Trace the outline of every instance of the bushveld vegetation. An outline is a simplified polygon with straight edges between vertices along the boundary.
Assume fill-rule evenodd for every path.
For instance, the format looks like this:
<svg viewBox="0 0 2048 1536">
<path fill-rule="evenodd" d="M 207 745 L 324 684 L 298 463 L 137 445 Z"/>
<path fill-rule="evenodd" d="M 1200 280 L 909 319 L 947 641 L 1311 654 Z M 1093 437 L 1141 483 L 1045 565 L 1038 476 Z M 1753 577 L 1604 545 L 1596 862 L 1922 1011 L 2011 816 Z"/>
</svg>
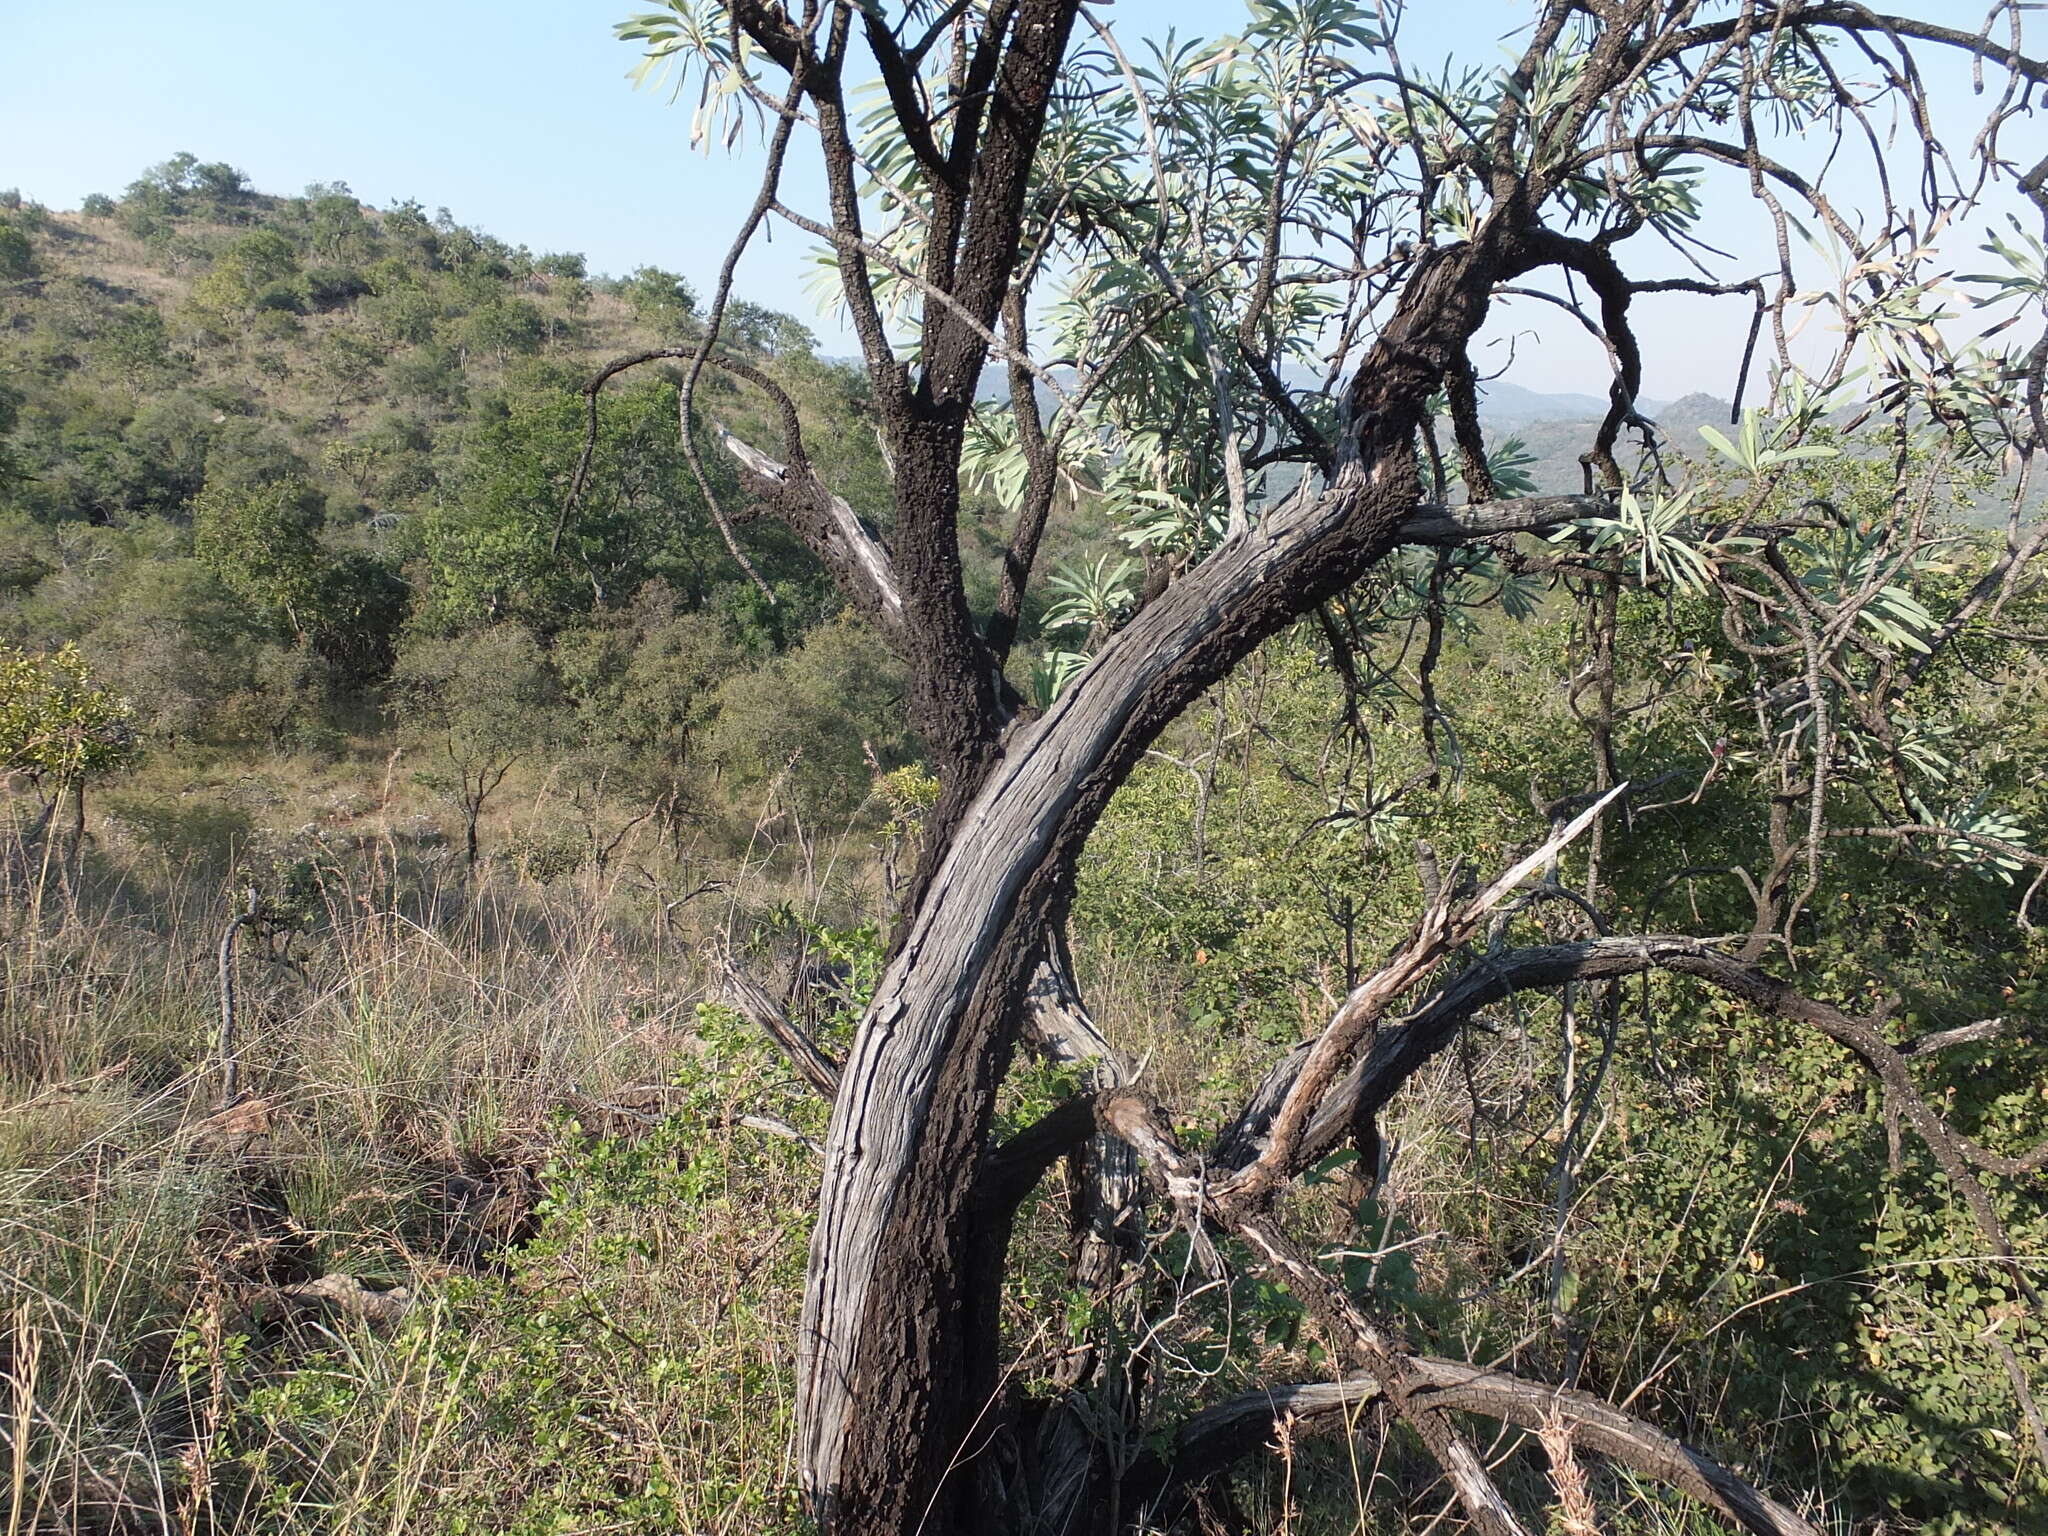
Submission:
<svg viewBox="0 0 2048 1536">
<path fill-rule="evenodd" d="M 764 218 L 826 238 L 864 356 L 832 365 L 797 322 L 650 268 L 618 281 L 332 185 L 277 199 L 186 155 L 74 213 L 0 209 L 0 765 L 10 775 L 0 990 L 0 1407 L 11 1532 L 926 1531 L 2034 1532 L 2048 1520 L 2048 996 L 2048 595 L 2029 477 L 2042 444 L 2047 284 L 2030 225 L 2000 226 L 1976 275 L 1942 276 L 1903 205 L 1844 219 L 1820 178 L 1877 113 L 1907 108 L 1924 217 L 1963 222 L 2013 183 L 2038 222 L 2044 172 L 2000 157 L 2047 70 L 2012 39 L 1841 6 L 1537 5 L 1521 59 L 1441 80 L 1410 73 L 1379 10 L 1259 4 L 1239 45 L 1143 51 L 1065 0 L 950 11 L 671 7 L 620 30 L 695 89 L 705 138 L 764 129 Z M 1609 414 L 1584 426 L 1584 491 L 1539 495 L 1524 449 L 1489 428 L 1469 349 L 1488 309 L 1550 279 L 1615 360 Z M 1754 315 L 1763 401 L 1683 438 L 1642 417 L 1636 307 L 1678 282 Z M 1842 247 L 1834 290 L 1720 268 L 1700 224 L 1710 203 L 1788 230 L 1796 197 Z M 1951 49 L 1994 76 L 1979 181 L 1942 158 L 1918 58 Z M 808 144 L 838 196 L 823 223 L 779 201 L 782 162 Z M 1800 305 L 1830 309 L 1840 353 L 1794 357 Z M 870 65 L 887 105 L 856 121 L 847 93 Z M 1646 235 L 1716 274 L 1663 277 Z"/>
</svg>

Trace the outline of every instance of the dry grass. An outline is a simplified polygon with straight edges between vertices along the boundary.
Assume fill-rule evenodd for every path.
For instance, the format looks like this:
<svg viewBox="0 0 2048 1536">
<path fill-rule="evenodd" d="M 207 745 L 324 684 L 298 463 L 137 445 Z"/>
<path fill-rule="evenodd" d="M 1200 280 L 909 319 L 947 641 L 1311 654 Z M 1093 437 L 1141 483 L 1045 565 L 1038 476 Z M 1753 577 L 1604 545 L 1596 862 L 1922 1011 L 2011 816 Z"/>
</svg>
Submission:
<svg viewBox="0 0 2048 1536">
<path fill-rule="evenodd" d="M 450 859 L 392 838 L 326 839 L 304 932 L 260 934 L 241 953 L 240 1104 L 222 1114 L 216 943 L 232 900 L 230 872 L 257 865 L 262 829 L 230 817 L 238 847 L 197 850 L 115 827 L 74 877 L 14 848 L 0 908 L 0 1476 L 10 1481 L 8 1534 L 59 1530 L 310 1532 L 552 1528 L 612 1510 L 615 1528 L 779 1529 L 789 1515 L 785 1381 L 813 1170 L 799 1148 L 737 1127 L 741 1108 L 798 1120 L 818 1109 L 788 1100 L 781 1067 L 751 1042 L 705 1034 L 696 951 L 739 918 L 739 897 L 650 918 L 660 895 L 621 873 L 540 888 L 500 868 L 468 884 Z M 396 1332 L 332 1306 L 293 1304 L 296 1288 L 321 1275 L 414 1299 Z M 757 856 L 745 901 L 822 903 Z M 303 792 L 262 812 L 282 823 L 309 809 Z M 536 1434 L 553 1435 L 561 1454 L 535 1454 Z"/>
<path fill-rule="evenodd" d="M 158 768 L 104 803 L 117 814 L 76 879 L 16 857 L 0 907 L 0 1473 L 10 1490 L 8 1535 L 77 1530 L 248 1536 L 497 1532 L 794 1531 L 789 1384 L 814 1164 L 800 1146 L 741 1127 L 740 1113 L 769 1114 L 817 1133 L 823 1112 L 750 1034 L 699 1008 L 702 949 L 754 931 L 778 904 L 846 925 L 873 913 L 873 874 L 852 838 L 828 889 L 803 884 L 800 859 L 760 844 L 675 855 L 645 846 L 596 875 L 540 887 L 501 864 L 469 882 L 434 841 L 401 834 L 431 815 L 403 778 L 356 765 L 259 771 L 227 762 Z M 1517 1023 L 1433 1064 L 1381 1127 L 1398 1154 L 1368 1201 L 1349 1180 L 1322 1181 L 1289 1206 L 1304 1241 L 1364 1259 L 1375 1299 L 1448 1347 L 1562 1374 L 1540 1260 L 1555 1214 L 1517 1160 L 1545 1166 L 1555 1143 L 1550 1005 L 1529 1004 Z M 1315 1376 L 1314 1338 L 1251 1286 L 1210 1287 L 1164 1228 L 1110 1327 L 1150 1342 L 1150 1407 L 1165 1419 L 1261 1381 Z M 1278 1048 L 1240 1029 L 1188 1024 L 1187 972 L 1081 936 L 1080 968 L 1105 1027 L 1196 1122 L 1214 1125 Z M 1248 1478 L 1240 1497 L 1262 1528 L 1390 1533 L 1428 1526 L 1443 1500 L 1420 1456 L 1368 1434 L 1349 1444 L 1304 1440 L 1271 1479 Z M 221 1115 L 215 946 L 239 875 L 304 854 L 320 869 L 303 934 L 262 936 L 243 952 L 242 1104 Z M 1021 1221 L 1008 1317 L 1028 1375 L 1048 1366 L 1066 1344 L 1065 1214 L 1059 1175 Z M 1600 1504 L 1613 1534 L 1706 1530 L 1588 1459 L 1578 1493 Z M 1591 1518 L 1517 1436 L 1490 1445 L 1527 1506 Z M 397 1327 L 348 1306 L 294 1300 L 318 1276 L 409 1303 Z M 499 836 L 545 819 L 545 781 L 504 804 Z M 739 888 L 656 915 L 714 866 Z M 1492 1283 L 1527 1262 L 1525 1284 Z"/>
</svg>

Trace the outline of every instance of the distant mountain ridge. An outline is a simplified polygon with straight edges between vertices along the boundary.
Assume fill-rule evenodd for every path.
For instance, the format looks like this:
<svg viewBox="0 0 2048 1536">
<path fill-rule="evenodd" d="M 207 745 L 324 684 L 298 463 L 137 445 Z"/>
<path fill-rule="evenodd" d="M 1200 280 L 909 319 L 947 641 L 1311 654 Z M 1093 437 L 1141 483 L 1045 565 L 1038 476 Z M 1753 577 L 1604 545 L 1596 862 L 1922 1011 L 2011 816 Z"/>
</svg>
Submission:
<svg viewBox="0 0 2048 1536">
<path fill-rule="evenodd" d="M 1585 478 L 1578 457 L 1591 447 L 1597 424 L 1604 418 L 1608 404 L 1606 397 L 1574 392 L 1546 393 L 1500 379 L 1482 384 L 1481 418 L 1495 447 L 1509 438 L 1518 438 L 1533 461 L 1524 466 L 1542 493 L 1567 493 L 1581 490 Z M 1670 445 L 1684 455 L 1703 450 L 1697 428 L 1704 424 L 1726 426 L 1730 412 L 1729 402 L 1701 391 L 1670 401 L 1640 401 L 1640 413 L 1657 423 Z M 982 371 L 979 394 L 984 402 L 1005 402 L 1009 392 L 1007 370 L 993 363 Z M 1295 364 L 1282 370 L 1284 382 L 1296 389 L 1321 388 L 1321 375 Z M 1291 474 L 1268 478 L 1269 495 L 1293 483 Z M 1040 409 L 1049 412 L 1057 403 L 1042 383 L 1038 389 Z M 827 359 L 858 366 L 858 359 Z"/>
<path fill-rule="evenodd" d="M 1596 422 L 1604 416 L 1608 404 L 1606 396 L 1572 392 L 1546 393 L 1500 379 L 1481 385 L 1483 411 L 1489 425 L 1514 426 L 1535 422 Z M 1674 406 L 1689 414 L 1700 413 L 1703 420 L 1711 407 L 1725 421 L 1728 404 L 1709 395 L 1695 392 L 1670 403 L 1645 399 L 1639 404 L 1644 414 L 1656 419 Z M 1007 400 L 1009 391 L 1008 374 L 1002 362 L 986 365 L 979 381 L 978 396 L 985 401 Z M 1280 370 L 1285 383 L 1296 389 L 1320 389 L 1323 376 L 1315 371 L 1294 364 Z M 824 358 L 829 363 L 860 367 L 863 360 L 851 357 Z"/>
<path fill-rule="evenodd" d="M 1480 385 L 1482 414 L 1494 422 L 1510 424 L 1538 421 L 1597 420 L 1604 416 L 1608 403 L 1605 397 L 1581 393 L 1544 393 L 1503 380 L 1496 380 Z M 1643 408 L 1646 414 L 1655 415 L 1655 406 L 1645 401 Z"/>
<path fill-rule="evenodd" d="M 1546 393 L 1501 379 L 1481 384 L 1481 419 L 1492 449 L 1517 439 L 1527 459 L 1521 465 L 1540 494 L 1570 494 L 1585 490 L 1587 476 L 1580 457 L 1592 447 L 1597 427 L 1609 409 L 1606 396 L 1575 392 Z M 1657 425 L 1667 456 L 1677 459 L 1706 457 L 1710 452 L 1699 431 L 1705 425 L 1727 432 L 1733 412 L 1731 401 L 1701 390 L 1666 401 L 1644 398 L 1637 403 L 1640 414 Z M 1987 524 L 2002 519 L 2004 490 L 1977 495 L 1967 520 Z M 980 397 L 985 401 L 1008 400 L 1007 371 L 998 363 L 983 370 Z M 1283 380 L 1294 389 L 1320 389 L 1321 374 L 1294 364 L 1281 370 Z M 1288 466 L 1275 466 L 1266 476 L 1266 496 L 1283 495 L 1299 476 Z M 1626 431 L 1616 453 L 1625 466 L 1632 464 L 1637 435 Z M 1038 390 L 1041 409 L 1049 412 L 1056 403 L 1041 383 Z M 2033 491 L 2028 503 L 2037 506 L 2048 500 L 2048 488 Z M 1439 439 L 1449 445 L 1447 425 Z"/>
</svg>

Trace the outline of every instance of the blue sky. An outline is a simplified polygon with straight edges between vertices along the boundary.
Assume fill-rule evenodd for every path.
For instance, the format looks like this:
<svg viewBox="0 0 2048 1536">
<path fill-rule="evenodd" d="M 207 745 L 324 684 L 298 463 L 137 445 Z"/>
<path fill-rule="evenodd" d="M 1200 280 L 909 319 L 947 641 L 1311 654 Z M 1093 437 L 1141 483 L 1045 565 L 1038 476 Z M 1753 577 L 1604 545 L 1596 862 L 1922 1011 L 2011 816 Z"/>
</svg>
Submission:
<svg viewBox="0 0 2048 1536">
<path fill-rule="evenodd" d="M 410 196 L 516 244 L 586 253 L 594 271 L 621 273 L 646 262 L 677 269 L 705 288 L 756 186 L 753 162 L 689 149 L 689 110 L 626 81 L 637 54 L 612 36 L 612 25 L 640 7 L 631 0 L 360 0 L 335 8 L 202 0 L 146 5 L 130 0 L 0 0 L 0 54 L 7 84 L 0 94 L 0 182 L 60 209 L 95 191 L 116 193 L 146 165 L 181 150 L 239 165 L 263 191 L 293 193 L 310 181 L 343 180 L 370 205 Z M 1696 388 L 1728 393 L 1744 317 L 1707 301 L 1670 297 L 1644 306 L 1648 395 L 1669 397 Z M 1483 365 L 1506 363 L 1509 335 L 1524 327 L 1507 376 L 1532 388 L 1604 393 L 1605 362 L 1591 340 L 1524 307 L 1494 329 Z M 1433 67 L 1454 51 L 1472 64 L 1494 61 L 1529 8 L 1500 0 L 1423 0 L 1403 30 L 1409 67 Z M 810 240 L 785 229 L 748 259 L 741 295 L 799 315 L 816 330 L 827 353 L 852 352 L 851 343 L 802 290 Z M 1118 0 L 1110 13 L 1126 41 L 1176 28 L 1186 35 L 1229 31 L 1243 14 L 1237 0 Z M 799 175 L 788 190 L 815 209 L 816 178 Z"/>
</svg>

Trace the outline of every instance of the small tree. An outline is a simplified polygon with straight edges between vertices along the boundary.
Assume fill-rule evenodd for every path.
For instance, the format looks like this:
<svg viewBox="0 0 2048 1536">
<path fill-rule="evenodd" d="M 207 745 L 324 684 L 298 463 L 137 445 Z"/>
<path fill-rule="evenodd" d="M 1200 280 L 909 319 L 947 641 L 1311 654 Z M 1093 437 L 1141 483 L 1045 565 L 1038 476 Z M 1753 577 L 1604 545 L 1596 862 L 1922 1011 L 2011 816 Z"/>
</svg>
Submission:
<svg viewBox="0 0 2048 1536">
<path fill-rule="evenodd" d="M 230 588 L 257 608 L 281 621 L 297 639 L 305 639 L 312 622 L 326 560 L 316 538 L 317 512 L 312 489 L 300 480 L 289 479 L 254 487 L 207 487 L 194 501 L 194 554 Z"/>
<path fill-rule="evenodd" d="M 138 748 L 128 699 L 96 684 L 75 646 L 67 645 L 52 654 L 0 647 L 0 772 L 26 777 L 45 798 L 34 832 L 42 833 L 68 794 L 73 808 L 70 841 L 75 850 L 84 832 L 86 783 L 114 772 L 132 761 Z"/>
<path fill-rule="evenodd" d="M 761 351 L 777 357 L 807 356 L 815 349 L 816 336 L 798 320 L 787 314 L 742 299 L 729 304 L 722 333 L 743 349 Z"/>
<path fill-rule="evenodd" d="M 1903 449 L 2027 466 L 2048 446 L 2048 343 L 2039 338 L 2040 245 L 1997 242 L 1998 271 L 1946 279 L 1928 231 L 1969 226 L 1999 195 L 2048 216 L 2048 168 L 2006 158 L 2014 114 L 2048 76 L 2006 5 L 1973 33 L 1944 7 L 1675 0 L 1529 0 L 1509 58 L 1416 75 L 1399 5 L 1255 0 L 1238 37 L 1157 45 L 1133 64 L 1108 20 L 1074 0 L 952 8 L 670 3 L 619 28 L 700 102 L 695 134 L 736 140 L 754 111 L 771 113 L 758 200 L 734 237 L 681 393 L 685 424 L 709 369 L 769 398 L 781 420 L 781 458 L 724 432 L 746 490 L 810 549 L 903 663 L 909 712 L 940 786 L 884 969 L 837 1070 L 795 1053 L 832 1102 L 797 1350 L 795 1457 L 812 1514 L 828 1536 L 1218 1528 L 1202 1492 L 1305 1399 L 1271 1383 L 1185 1418 L 1158 1392 L 1150 1328 L 1109 1327 L 1033 1398 L 1004 1279 L 1027 1246 L 1022 1200 L 1070 1152 L 1076 1165 L 1074 1287 L 1095 1304 L 1120 1296 L 1143 1164 L 1188 1258 L 1220 1286 L 1233 1262 L 1315 1321 L 1351 1432 L 1367 1398 L 1441 1469 L 1471 1531 L 1516 1536 L 1529 1527 L 1460 1414 L 1573 1432 L 1629 1473 L 1672 1482 L 1753 1532 L 1812 1533 L 1808 1521 L 1603 1399 L 1510 1373 L 1428 1354 L 1406 1320 L 1289 1231 L 1285 1206 L 1350 1127 L 1366 1160 L 1372 1116 L 1433 1056 L 1506 995 L 1664 970 L 1829 1039 L 1876 1077 L 2015 1285 L 2038 1308 L 1984 1178 L 2034 1179 L 2048 1149 L 2005 1157 L 1954 1127 L 1859 1006 L 1889 980 L 1809 968 L 1804 934 L 1845 841 L 1965 850 L 2009 874 L 2048 866 L 1977 793 L 1947 813 L 1919 791 L 1934 749 L 1891 723 L 1900 687 L 1980 645 L 2048 540 L 2012 502 L 2004 546 L 1944 618 L 1912 594 L 1929 524 Z M 1587 740 L 1535 850 L 1471 896 L 1432 859 L 1392 946 L 1234 1118 L 1193 1143 L 1087 1018 L 1059 942 L 1098 820 L 1168 729 L 1270 639 L 1306 619 L 1328 634 L 1333 668 L 1418 700 L 1431 787 L 1451 756 L 1431 678 L 1455 613 L 1444 587 L 1471 574 L 1477 603 L 1530 606 L 1547 578 L 1571 584 L 1591 658 L 1563 688 Z M 1645 931 L 1626 935 L 1612 871 L 1637 834 L 1594 821 L 1632 787 L 1617 731 L 1644 707 L 1612 670 L 1625 607 L 1715 603 L 1708 635 L 1761 727 L 1747 844 L 1729 857 L 1688 856 L 1635 907 Z M 776 221 L 822 240 L 867 372 L 869 410 L 892 467 L 893 519 L 876 532 L 813 459 L 799 400 L 720 344 L 742 255 Z M 1479 391 L 1500 325 L 1533 299 L 1594 329 L 1612 368 L 1579 495 L 1523 495 Z M 1717 299 L 1774 363 L 1767 413 L 1708 443 L 1740 473 L 1678 482 L 1645 409 L 1641 310 L 1670 292 Z M 1050 514 L 1073 458 L 1106 449 L 1103 508 L 1156 569 L 1130 604 L 1085 602 L 1097 638 L 1029 706 L 1014 676 Z M 1829 420 L 1884 423 L 1870 450 L 1899 476 L 1871 524 L 1781 516 L 1789 470 L 1825 451 Z M 962 556 L 968 443 L 1015 443 L 1011 530 L 993 610 L 971 603 Z M 1028 1044 L 1089 1065 L 1098 1088 L 1005 1136 L 1004 1080 Z M 1736 944 L 1647 928 L 1704 862 L 1754 908 Z M 1562 894 L 1600 935 L 1569 947 L 1507 944 L 1509 918 Z M 1935 124 L 1935 59 L 1987 79 L 1983 124 Z M 2017 300 L 2030 320 L 1950 344 L 1950 314 Z M 1372 612 L 1397 585 L 1428 631 L 1414 646 Z M 830 188 L 822 217 L 789 206 L 799 152 Z M 1817 308 L 1841 342 L 1832 358 L 1793 351 Z M 1560 847 L 1585 832 L 1583 890 L 1558 885 Z M 1825 273 L 1795 252 L 1794 227 L 1827 249 Z M 1844 193 L 1841 167 L 1868 150 L 1870 175 Z M 1005 407 L 981 387 L 994 360 L 1009 377 Z M 1707 745 L 1703 783 L 1734 751 Z"/>
<path fill-rule="evenodd" d="M 592 625 L 557 636 L 553 655 L 564 689 L 576 712 L 576 733 L 583 747 L 569 769 L 628 799 L 638 810 L 660 815 L 668 833 L 676 833 L 683 815 L 689 779 L 697 769 L 699 736 L 715 727 L 721 685 L 746 666 L 746 654 L 732 641 L 725 624 L 707 613 L 678 613 L 666 585 L 655 581 L 644 590 L 625 623 Z"/>
<path fill-rule="evenodd" d="M 393 677 L 391 705 L 410 736 L 436 753 L 439 765 L 420 776 L 421 782 L 453 802 L 464 819 L 466 864 L 473 869 L 479 855 L 479 822 L 487 803 L 519 760 L 544 747 L 557 734 L 560 691 L 553 671 L 531 634 L 510 624 L 417 645 L 401 657 Z"/>
<path fill-rule="evenodd" d="M 587 276 L 587 266 L 583 254 L 570 252 L 547 252 L 536 258 L 533 264 L 534 273 L 540 277 L 562 279 L 574 282 L 582 282 Z"/>
<path fill-rule="evenodd" d="M 26 278 L 34 272 L 34 245 L 26 233 L 10 223 L 0 223 L 0 279 L 12 280 Z"/>
<path fill-rule="evenodd" d="M 95 340 L 94 348 L 97 358 L 118 373 L 134 395 L 139 397 L 148 382 L 171 363 L 169 332 L 161 312 L 150 305 L 122 310 Z"/>
<path fill-rule="evenodd" d="M 531 354 L 539 349 L 545 336 L 542 313 L 532 304 L 516 298 L 498 298 L 478 307 L 463 320 L 459 328 L 460 341 L 466 353 L 488 353 L 503 368 L 513 356 Z"/>
<path fill-rule="evenodd" d="M 618 291 L 644 323 L 665 335 L 677 333 L 696 312 L 697 299 L 686 279 L 675 273 L 645 265 L 618 283 Z"/>
<path fill-rule="evenodd" d="M 212 217 L 229 222 L 241 222 L 242 209 L 251 196 L 252 189 L 245 173 L 225 162 L 211 162 L 192 166 L 189 187 Z"/>
<path fill-rule="evenodd" d="M 334 329 L 322 338 L 317 355 L 318 366 L 348 399 L 360 399 L 384 362 L 384 353 L 371 338 L 354 330 Z"/>
<path fill-rule="evenodd" d="M 265 229 L 244 236 L 228 249 L 193 289 L 192 303 L 202 311 L 220 317 L 242 314 L 263 305 L 267 295 L 275 305 L 282 286 L 299 273 L 299 257 L 290 240 L 278 231 Z"/>
<path fill-rule="evenodd" d="M 707 743 L 712 754 L 743 783 L 778 782 L 785 805 L 804 818 L 833 824 L 854 815 L 869 794 L 874 774 L 871 758 L 892 769 L 910 757 L 911 743 L 899 721 L 907 682 L 904 668 L 873 632 L 847 618 L 815 628 L 801 645 L 755 670 L 735 673 L 718 692 L 718 716 Z"/>
<path fill-rule="evenodd" d="M 175 746 L 180 740 L 221 740 L 229 738 L 239 699 L 255 688 L 257 657 L 270 632 L 247 604 L 195 560 L 148 560 L 121 573 L 116 591 L 94 607 L 103 613 L 80 640 L 99 681 L 134 701 L 136 726 L 153 741 Z"/>
</svg>

